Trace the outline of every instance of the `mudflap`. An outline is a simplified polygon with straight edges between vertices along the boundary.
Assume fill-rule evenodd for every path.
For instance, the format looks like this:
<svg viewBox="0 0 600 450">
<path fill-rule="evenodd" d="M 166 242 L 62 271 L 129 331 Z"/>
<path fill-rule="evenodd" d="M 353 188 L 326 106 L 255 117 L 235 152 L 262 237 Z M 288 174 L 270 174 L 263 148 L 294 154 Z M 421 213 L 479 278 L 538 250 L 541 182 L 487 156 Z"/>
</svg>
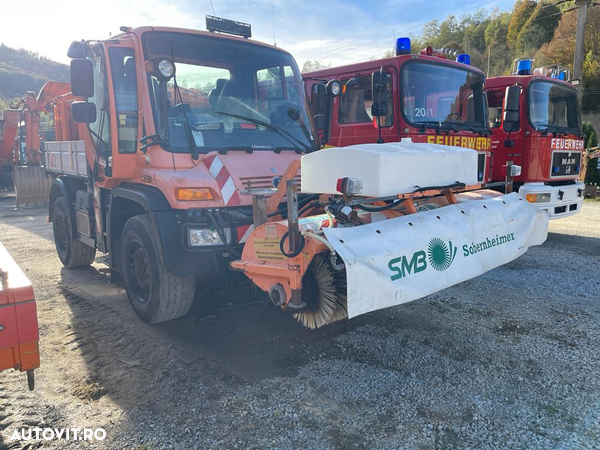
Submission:
<svg viewBox="0 0 600 450">
<path fill-rule="evenodd" d="M 16 206 L 32 203 L 48 203 L 49 194 L 52 182 L 52 178 L 46 174 L 46 171 L 40 166 L 15 166 L 13 170 L 12 176 L 16 194 Z"/>
<path fill-rule="evenodd" d="M 362 314 L 415 300 L 475 277 L 509 262 L 526 252 L 530 246 L 542 244 L 546 239 L 548 231 L 548 215 L 527 202 L 515 192 L 490 199 L 468 201 L 419 213 L 350 228 L 324 228 L 325 235 L 346 265 L 349 319 Z"/>
</svg>

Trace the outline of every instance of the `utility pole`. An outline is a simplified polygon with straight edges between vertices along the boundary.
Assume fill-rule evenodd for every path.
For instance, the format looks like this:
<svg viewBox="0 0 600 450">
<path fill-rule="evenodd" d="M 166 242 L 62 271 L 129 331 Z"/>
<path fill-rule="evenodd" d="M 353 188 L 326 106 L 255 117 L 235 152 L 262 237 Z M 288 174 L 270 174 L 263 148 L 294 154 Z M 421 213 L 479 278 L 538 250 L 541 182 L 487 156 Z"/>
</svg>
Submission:
<svg viewBox="0 0 600 450">
<path fill-rule="evenodd" d="M 590 0 L 576 0 L 576 4 L 578 5 L 578 15 L 576 33 L 576 38 L 574 62 L 573 73 L 573 83 L 577 88 L 580 93 L 581 91 L 582 75 L 584 51 L 584 43 L 585 29 L 587 14 L 587 10 Z"/>
<path fill-rule="evenodd" d="M 275 18 L 274 5 L 272 5 L 272 12 L 273 30 L 273 46 L 277 46 L 275 34 Z"/>
</svg>

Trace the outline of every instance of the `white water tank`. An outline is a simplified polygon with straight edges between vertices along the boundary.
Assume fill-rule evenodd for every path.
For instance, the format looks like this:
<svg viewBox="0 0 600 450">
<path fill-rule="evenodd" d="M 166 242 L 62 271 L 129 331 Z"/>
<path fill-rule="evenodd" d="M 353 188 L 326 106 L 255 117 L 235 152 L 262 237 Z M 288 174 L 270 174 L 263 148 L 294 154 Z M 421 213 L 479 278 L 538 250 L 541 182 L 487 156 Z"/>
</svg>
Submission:
<svg viewBox="0 0 600 450">
<path fill-rule="evenodd" d="M 383 197 L 412 192 L 419 188 L 450 185 L 459 182 L 469 185 L 478 184 L 477 175 L 477 151 L 471 149 L 427 143 L 415 143 L 409 138 L 404 138 L 400 142 L 377 144 L 361 144 L 345 147 L 327 148 L 302 156 L 301 163 L 301 192 L 309 193 L 340 194 L 336 189 L 337 179 L 346 177 L 360 179 L 363 183 L 363 197 Z"/>
</svg>

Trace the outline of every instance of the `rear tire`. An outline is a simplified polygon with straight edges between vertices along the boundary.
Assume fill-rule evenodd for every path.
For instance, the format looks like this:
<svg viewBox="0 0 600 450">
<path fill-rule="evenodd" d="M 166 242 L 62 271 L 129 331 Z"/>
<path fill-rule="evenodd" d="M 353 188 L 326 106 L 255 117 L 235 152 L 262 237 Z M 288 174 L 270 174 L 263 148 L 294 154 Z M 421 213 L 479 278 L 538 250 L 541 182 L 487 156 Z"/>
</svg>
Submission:
<svg viewBox="0 0 600 450">
<path fill-rule="evenodd" d="M 138 215 L 129 219 L 124 226 L 121 242 L 121 264 L 125 286 L 131 305 L 140 318 L 148 323 L 158 323 L 168 321 L 185 315 L 191 307 L 193 302 L 195 286 L 195 276 L 182 277 L 172 274 L 163 263 L 157 243 L 153 237 L 152 225 L 147 215 Z"/>
<path fill-rule="evenodd" d="M 53 231 L 55 244 L 58 255 L 63 265 L 67 268 L 77 268 L 91 265 L 95 258 L 96 250 L 80 241 L 75 238 L 72 234 L 72 225 L 67 203 L 64 197 L 60 197 L 55 200 L 52 219 L 53 221 Z"/>
</svg>

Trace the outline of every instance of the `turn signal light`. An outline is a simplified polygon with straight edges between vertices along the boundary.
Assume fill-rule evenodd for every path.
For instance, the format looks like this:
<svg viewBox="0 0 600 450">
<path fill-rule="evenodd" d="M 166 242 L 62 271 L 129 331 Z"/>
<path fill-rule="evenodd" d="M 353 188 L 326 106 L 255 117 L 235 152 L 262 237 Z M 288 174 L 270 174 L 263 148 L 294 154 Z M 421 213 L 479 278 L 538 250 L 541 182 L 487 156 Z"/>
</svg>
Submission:
<svg viewBox="0 0 600 450">
<path fill-rule="evenodd" d="M 214 196 L 211 190 L 207 188 L 178 188 L 176 191 L 176 196 L 177 200 L 188 201 L 214 200 Z"/>
<path fill-rule="evenodd" d="M 530 203 L 542 203 L 549 202 L 551 199 L 551 194 L 549 193 L 543 193 L 539 194 L 533 193 L 529 193 L 525 195 L 526 200 Z"/>
</svg>

